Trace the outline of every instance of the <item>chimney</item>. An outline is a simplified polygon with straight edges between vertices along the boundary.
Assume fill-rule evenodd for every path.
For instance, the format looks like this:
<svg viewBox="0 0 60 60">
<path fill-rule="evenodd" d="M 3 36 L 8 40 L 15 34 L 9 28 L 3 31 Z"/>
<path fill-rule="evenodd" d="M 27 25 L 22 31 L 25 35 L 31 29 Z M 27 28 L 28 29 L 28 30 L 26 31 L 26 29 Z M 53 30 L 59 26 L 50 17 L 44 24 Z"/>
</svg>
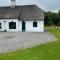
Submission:
<svg viewBox="0 0 60 60">
<path fill-rule="evenodd" d="M 16 5 L 16 1 L 15 0 L 11 0 L 11 7 L 15 7 Z"/>
</svg>

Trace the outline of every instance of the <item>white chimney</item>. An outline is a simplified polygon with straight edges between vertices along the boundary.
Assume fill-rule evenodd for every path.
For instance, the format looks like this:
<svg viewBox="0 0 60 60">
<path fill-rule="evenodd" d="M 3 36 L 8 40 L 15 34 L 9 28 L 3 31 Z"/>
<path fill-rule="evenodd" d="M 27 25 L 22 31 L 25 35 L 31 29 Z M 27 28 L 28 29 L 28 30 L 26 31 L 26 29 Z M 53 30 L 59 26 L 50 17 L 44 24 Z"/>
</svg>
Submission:
<svg viewBox="0 0 60 60">
<path fill-rule="evenodd" d="M 15 0 L 11 0 L 11 7 L 15 7 L 16 5 L 16 1 Z"/>
</svg>

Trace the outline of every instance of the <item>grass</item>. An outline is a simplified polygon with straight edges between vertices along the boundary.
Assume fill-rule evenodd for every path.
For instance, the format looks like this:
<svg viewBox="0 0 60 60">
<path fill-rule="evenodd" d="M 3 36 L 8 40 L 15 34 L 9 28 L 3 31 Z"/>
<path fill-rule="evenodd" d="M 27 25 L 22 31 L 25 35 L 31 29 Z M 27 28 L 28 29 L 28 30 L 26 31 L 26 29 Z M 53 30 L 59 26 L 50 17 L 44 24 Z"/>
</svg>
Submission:
<svg viewBox="0 0 60 60">
<path fill-rule="evenodd" d="M 20 50 L 14 51 L 16 52 L 11 52 L 4 54 L 0 54 L 0 60 L 60 60 L 60 30 L 59 30 L 48 28 L 48 31 L 56 36 L 57 39 L 58 37 L 58 40 L 54 42 L 45 44 L 43 45 L 38 46 L 28 49 Z"/>
</svg>

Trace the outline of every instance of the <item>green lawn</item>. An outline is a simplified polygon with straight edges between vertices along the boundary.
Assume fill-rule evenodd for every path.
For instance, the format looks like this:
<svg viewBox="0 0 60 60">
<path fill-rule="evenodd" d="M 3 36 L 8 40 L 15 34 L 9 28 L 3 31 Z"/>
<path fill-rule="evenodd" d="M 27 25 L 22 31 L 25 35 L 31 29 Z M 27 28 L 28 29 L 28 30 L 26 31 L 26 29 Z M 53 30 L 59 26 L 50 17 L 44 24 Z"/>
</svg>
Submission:
<svg viewBox="0 0 60 60">
<path fill-rule="evenodd" d="M 58 39 L 57 41 L 50 43 L 38 46 L 30 49 L 26 49 L 13 52 L 12 52 L 5 54 L 0 54 L 0 60 L 60 60 L 60 30 L 59 30 L 48 28 L 48 31 L 55 35 Z"/>
</svg>

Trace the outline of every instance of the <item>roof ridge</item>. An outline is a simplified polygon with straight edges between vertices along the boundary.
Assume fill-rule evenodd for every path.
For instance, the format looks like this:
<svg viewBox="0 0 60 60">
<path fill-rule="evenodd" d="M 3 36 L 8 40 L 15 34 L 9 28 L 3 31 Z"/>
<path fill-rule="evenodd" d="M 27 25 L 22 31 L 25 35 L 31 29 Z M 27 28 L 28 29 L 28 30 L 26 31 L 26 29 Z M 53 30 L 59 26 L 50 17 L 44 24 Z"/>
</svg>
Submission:
<svg viewBox="0 0 60 60">
<path fill-rule="evenodd" d="M 36 7 L 38 5 L 32 4 L 30 5 L 16 5 L 16 7 L 20 7 L 27 6 L 35 6 Z M 12 7 L 10 6 L 0 6 L 0 7 L 4 8 L 5 7 Z"/>
</svg>

